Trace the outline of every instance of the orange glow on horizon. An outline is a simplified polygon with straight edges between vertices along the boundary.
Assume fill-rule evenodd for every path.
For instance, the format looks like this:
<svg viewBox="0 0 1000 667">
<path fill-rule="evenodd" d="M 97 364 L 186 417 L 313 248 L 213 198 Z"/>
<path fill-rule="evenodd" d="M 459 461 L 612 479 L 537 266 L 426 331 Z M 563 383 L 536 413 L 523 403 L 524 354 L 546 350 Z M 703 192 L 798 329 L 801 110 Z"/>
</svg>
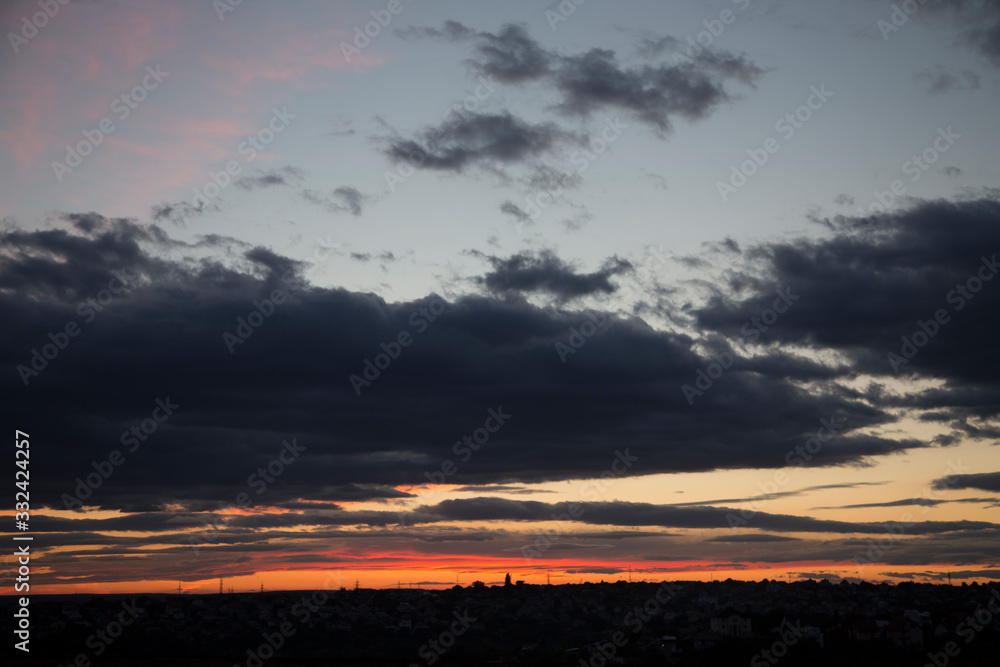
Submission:
<svg viewBox="0 0 1000 667">
<path fill-rule="evenodd" d="M 229 577 L 224 572 L 196 581 L 142 580 L 99 583 L 66 581 L 61 583 L 32 584 L 31 592 L 35 594 L 138 594 L 175 593 L 196 594 L 218 593 L 220 577 L 226 594 L 259 592 L 262 583 L 265 591 L 330 590 L 358 587 L 368 589 L 412 588 L 438 589 L 470 585 L 475 581 L 483 581 L 487 586 L 502 585 L 508 572 L 513 581 L 523 580 L 526 584 L 541 585 L 551 581 L 552 585 L 625 581 L 722 581 L 728 579 L 748 581 L 794 581 L 810 578 L 797 573 L 820 573 L 834 579 L 842 577 L 856 582 L 858 573 L 850 564 L 812 561 L 784 563 L 780 565 L 734 567 L 730 564 L 707 562 L 645 562 L 629 571 L 629 566 L 565 559 L 551 559 L 543 565 L 524 566 L 523 560 L 509 561 L 487 558 L 471 559 L 444 557 L 429 562 L 397 562 L 374 568 L 370 563 L 354 568 L 275 569 Z M 953 564 L 932 564 L 919 567 L 892 567 L 895 572 L 914 577 L 883 577 L 874 571 L 863 580 L 874 582 L 889 581 L 895 583 L 913 580 L 929 583 L 945 583 L 926 576 L 927 571 L 947 572 Z M 954 578 L 955 583 L 978 581 L 985 584 L 996 579 L 985 577 Z"/>
</svg>

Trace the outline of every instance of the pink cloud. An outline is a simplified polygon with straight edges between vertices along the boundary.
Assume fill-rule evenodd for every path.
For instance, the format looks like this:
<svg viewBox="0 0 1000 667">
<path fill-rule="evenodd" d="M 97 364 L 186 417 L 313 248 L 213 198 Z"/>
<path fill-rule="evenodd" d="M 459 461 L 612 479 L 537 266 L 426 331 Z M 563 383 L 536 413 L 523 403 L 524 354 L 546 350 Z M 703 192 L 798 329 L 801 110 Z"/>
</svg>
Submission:
<svg viewBox="0 0 1000 667">
<path fill-rule="evenodd" d="M 345 61 L 339 45 L 353 36 L 336 17 L 344 7 L 329 6 L 313 7 L 310 14 L 275 13 L 274 6 L 244 4 L 220 22 L 209 4 L 177 4 L 156 0 L 138 0 L 128 3 L 73 2 L 63 8 L 16 56 L 0 68 L 0 148 L 31 184 L 29 198 L 57 184 L 50 163 L 66 159 L 66 145 L 75 146 L 106 117 L 116 126 L 78 169 L 65 177 L 58 196 L 74 202 L 113 189 L 124 201 L 162 201 L 167 190 L 202 185 L 209 171 L 227 159 L 238 159 L 236 148 L 244 136 L 256 132 L 263 117 L 274 106 L 292 102 L 298 90 L 334 87 L 339 72 L 364 70 L 387 61 L 373 47 Z M 147 66 L 158 66 L 170 76 L 124 119 L 111 109 L 113 101 L 142 82 Z M 12 25 L 19 23 L 20 15 L 36 6 L 32 3 L 19 3 Z M 261 154 L 261 160 L 277 159 L 281 153 Z"/>
<path fill-rule="evenodd" d="M 0 140 L 21 166 L 31 166 L 71 141 L 80 139 L 79 133 L 94 126 L 108 114 L 108 108 L 116 95 L 140 82 L 143 67 L 172 51 L 177 43 L 172 36 L 183 15 L 178 7 L 146 0 L 115 8 L 86 3 L 71 3 L 62 8 L 0 73 L 0 86 L 6 93 L 0 103 L 5 121 L 0 128 Z"/>
</svg>

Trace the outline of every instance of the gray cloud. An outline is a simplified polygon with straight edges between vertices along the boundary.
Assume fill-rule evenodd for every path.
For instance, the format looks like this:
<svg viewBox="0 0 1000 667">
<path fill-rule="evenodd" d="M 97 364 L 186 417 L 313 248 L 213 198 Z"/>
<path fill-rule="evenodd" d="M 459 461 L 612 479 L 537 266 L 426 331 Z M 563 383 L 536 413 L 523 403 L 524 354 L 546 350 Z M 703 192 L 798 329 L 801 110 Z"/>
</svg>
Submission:
<svg viewBox="0 0 1000 667">
<path fill-rule="evenodd" d="M 473 166 L 490 168 L 494 163 L 515 163 L 525 161 L 551 151 L 559 144 L 574 137 L 551 123 L 527 123 L 506 112 L 493 114 L 469 113 L 445 120 L 438 127 L 425 130 L 416 140 L 398 139 L 391 140 L 385 152 L 390 159 L 398 163 L 410 163 L 426 168 L 457 172 Z"/>
<path fill-rule="evenodd" d="M 501 212 L 512 216 L 520 222 L 531 222 L 531 216 L 514 203 L 508 200 L 503 202 L 500 207 Z"/>
<path fill-rule="evenodd" d="M 248 191 L 277 186 L 288 186 L 294 183 L 301 181 L 304 175 L 303 171 L 297 168 L 290 166 L 263 171 L 253 176 L 243 176 L 235 181 L 236 187 Z"/>
<path fill-rule="evenodd" d="M 611 281 L 611 277 L 632 271 L 630 262 L 617 258 L 608 259 L 598 271 L 587 274 L 579 274 L 549 250 L 543 250 L 537 253 L 524 252 L 505 259 L 493 256 L 485 257 L 493 266 L 493 270 L 476 280 L 492 292 L 499 293 L 522 292 L 526 293 L 537 292 L 547 293 L 563 300 L 599 293 L 610 294 L 618 289 Z"/>
<path fill-rule="evenodd" d="M 964 70 L 958 73 L 950 71 L 939 66 L 932 69 L 922 71 L 915 75 L 915 79 L 926 87 L 930 94 L 941 94 L 949 92 L 964 90 L 976 90 L 980 88 L 980 77 L 976 72 L 969 70 Z"/>
<path fill-rule="evenodd" d="M 329 197 L 309 188 L 301 193 L 303 197 L 308 202 L 321 206 L 331 213 L 349 213 L 356 217 L 362 214 L 364 205 L 372 201 L 372 197 L 364 194 L 354 187 L 342 186 L 333 190 Z"/>
<path fill-rule="evenodd" d="M 732 99 L 724 84 L 731 79 L 752 86 L 765 71 L 744 57 L 715 49 L 705 49 L 696 57 L 680 63 L 668 65 L 648 63 L 631 66 L 621 63 L 613 50 L 594 48 L 582 53 L 567 55 L 542 47 L 521 24 L 506 24 L 498 33 L 480 32 L 454 22 L 448 22 L 444 29 L 416 28 L 403 31 L 406 36 L 473 41 L 476 55 L 470 63 L 477 74 L 494 78 L 505 83 L 544 82 L 554 87 L 563 96 L 557 107 L 568 116 L 587 116 L 599 110 L 619 110 L 628 112 L 663 135 L 672 128 L 672 116 L 677 115 L 693 120 L 705 118 L 719 105 Z M 646 58 L 654 58 L 676 40 L 668 37 L 653 42 L 647 38 L 640 43 L 639 54 Z"/>
<path fill-rule="evenodd" d="M 967 474 L 961 474 L 943 478 L 936 480 L 933 486 L 937 489 L 976 489 L 996 492 L 1000 493 L 1000 472 L 991 472 L 989 473 Z"/>
</svg>

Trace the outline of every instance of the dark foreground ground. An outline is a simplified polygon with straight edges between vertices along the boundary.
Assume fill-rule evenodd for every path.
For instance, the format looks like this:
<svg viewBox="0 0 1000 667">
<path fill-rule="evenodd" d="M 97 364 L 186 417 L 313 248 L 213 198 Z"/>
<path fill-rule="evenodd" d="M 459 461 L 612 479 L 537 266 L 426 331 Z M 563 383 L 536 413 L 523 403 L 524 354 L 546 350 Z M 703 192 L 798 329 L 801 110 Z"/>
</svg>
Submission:
<svg viewBox="0 0 1000 667">
<path fill-rule="evenodd" d="M 807 581 L 792 583 L 726 581 L 586 584 L 554 586 L 457 587 L 445 590 L 333 590 L 213 595 L 65 596 L 31 596 L 30 655 L 13 649 L 15 598 L 0 598 L 0 628 L 4 641 L 0 664 L 91 667 L 224 667 L 401 667 L 433 665 L 467 667 L 494 664 L 567 665 L 747 665 L 751 667 L 848 665 L 855 667 L 1000 665 L 1000 586 L 954 586 L 921 584 L 879 585 Z"/>
</svg>

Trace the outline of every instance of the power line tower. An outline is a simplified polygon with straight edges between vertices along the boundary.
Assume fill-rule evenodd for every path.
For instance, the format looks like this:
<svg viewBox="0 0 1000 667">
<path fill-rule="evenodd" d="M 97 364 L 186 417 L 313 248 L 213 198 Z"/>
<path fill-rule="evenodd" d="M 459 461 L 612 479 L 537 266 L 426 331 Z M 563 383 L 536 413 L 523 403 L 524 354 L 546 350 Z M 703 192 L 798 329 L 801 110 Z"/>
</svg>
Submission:
<svg viewBox="0 0 1000 667">
<path fill-rule="evenodd" d="M 219 583 L 219 594 L 222 595 L 223 593 L 223 578 L 220 578 Z"/>
</svg>

